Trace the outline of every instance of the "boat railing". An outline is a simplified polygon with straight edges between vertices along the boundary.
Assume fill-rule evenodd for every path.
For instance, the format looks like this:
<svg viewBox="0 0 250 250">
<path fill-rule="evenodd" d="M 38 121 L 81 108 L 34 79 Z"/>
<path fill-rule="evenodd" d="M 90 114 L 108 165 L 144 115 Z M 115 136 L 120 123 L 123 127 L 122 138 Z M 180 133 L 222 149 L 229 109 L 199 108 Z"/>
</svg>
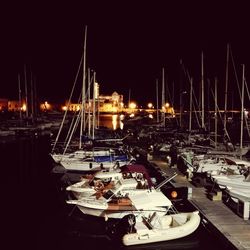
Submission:
<svg viewBox="0 0 250 250">
<path fill-rule="evenodd" d="M 194 168 L 194 166 L 186 159 L 184 158 L 186 157 L 180 156 L 187 165 L 187 166 L 192 168 L 193 170 Z"/>
<path fill-rule="evenodd" d="M 154 188 L 157 190 L 158 190 L 167 183 L 169 182 L 178 175 L 175 171 L 173 174 L 164 180 Z"/>
</svg>

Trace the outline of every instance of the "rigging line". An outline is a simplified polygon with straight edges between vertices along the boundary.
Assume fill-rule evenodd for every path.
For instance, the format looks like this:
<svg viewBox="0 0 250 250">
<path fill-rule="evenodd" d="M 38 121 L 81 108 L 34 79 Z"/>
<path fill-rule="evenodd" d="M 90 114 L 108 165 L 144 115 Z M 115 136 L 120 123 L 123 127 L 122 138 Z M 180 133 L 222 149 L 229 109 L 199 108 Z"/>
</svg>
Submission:
<svg viewBox="0 0 250 250">
<path fill-rule="evenodd" d="M 247 93 L 249 101 L 250 100 L 250 96 L 248 86 L 246 79 L 245 80 L 245 86 Z"/>
<path fill-rule="evenodd" d="M 86 102 L 87 99 L 90 100 L 89 91 L 91 88 L 90 84 L 86 90 L 85 88 L 85 104 Z M 85 115 L 83 115 L 83 123 L 85 124 L 85 128 L 84 131 L 85 133 L 86 126 L 88 123 L 88 118 L 90 117 L 85 117 Z M 94 80 L 93 79 L 93 76 L 92 74 L 90 81 Z M 84 109 L 86 109 L 86 107 L 84 104 Z M 88 116 L 90 116 L 89 113 Z M 79 100 L 80 102 L 80 99 Z M 89 110 L 89 107 L 88 108 Z"/>
<path fill-rule="evenodd" d="M 189 72 L 185 67 L 183 61 L 182 63 L 182 67 L 184 72 L 188 79 L 190 84 L 191 84 L 191 78 Z M 198 109 L 196 108 L 199 107 L 197 99 L 193 88 L 193 95 L 195 103 L 193 103 L 194 110 Z M 199 112 L 198 115 L 199 113 L 199 117 L 201 120 L 201 116 Z M 195 111 L 195 113 L 197 117 L 197 113 Z M 198 125 L 199 123 L 197 119 Z M 196 106 L 196 107 L 194 106 L 195 104 Z"/>
<path fill-rule="evenodd" d="M 165 87 L 166 85 L 167 98 L 169 98 L 170 102 L 171 104 L 172 102 L 172 101 L 169 88 L 168 83 L 167 79 L 168 81 L 167 76 L 166 74 L 165 79 L 165 84 L 166 82 Z"/>
<path fill-rule="evenodd" d="M 79 111 L 76 122 L 75 123 L 71 133 L 68 141 L 64 150 L 63 155 L 64 155 L 68 147 L 74 133 L 75 132 L 80 120 L 81 115 L 81 111 L 80 113 Z"/>
<path fill-rule="evenodd" d="M 196 111 L 196 108 L 194 103 L 192 103 L 194 111 L 194 112 L 198 126 L 199 126 L 200 129 L 201 125 L 199 121 L 199 118 Z"/>
<path fill-rule="evenodd" d="M 83 57 L 83 65 L 82 63 L 83 70 L 83 74 L 82 91 L 82 107 L 81 111 L 82 115 L 81 116 L 80 133 L 80 139 L 79 148 L 83 147 L 82 146 L 81 140 L 82 138 L 83 130 L 85 131 L 86 126 L 85 121 L 85 114 L 86 96 L 85 90 L 86 78 L 86 52 L 87 34 L 87 25 L 85 25 L 84 40 Z"/>
<path fill-rule="evenodd" d="M 194 88 L 192 90 L 192 94 L 194 98 L 194 102 L 192 103 L 194 111 L 196 111 L 199 106 L 198 103 L 195 93 Z M 196 120 L 199 127 L 201 127 L 200 121 L 201 119 L 201 115 L 198 111 L 198 115 L 197 112 L 193 112 L 195 113 Z M 189 71 L 184 68 L 184 64 L 182 64 L 183 66 L 184 71 L 186 75 L 187 76 L 190 83 L 191 85 L 191 78 L 189 72 Z"/>
<path fill-rule="evenodd" d="M 222 122 L 223 120 L 223 119 L 219 109 L 218 105 L 216 105 L 216 108 L 218 112 L 219 116 L 221 120 Z M 228 133 L 226 128 L 223 126 L 225 133 L 230 142 L 231 142 L 231 139 Z M 214 99 L 215 99 L 215 95 L 214 94 L 213 89 L 211 89 L 211 92 Z"/>
<path fill-rule="evenodd" d="M 246 127 L 247 129 L 248 135 L 250 138 L 250 128 L 248 120 L 247 115 L 244 115 Z M 248 99 L 249 101 L 250 99 L 250 98 L 248 86 L 246 80 L 247 79 L 244 79 L 246 91 L 247 91 Z"/>
<path fill-rule="evenodd" d="M 197 114 L 194 103 L 193 102 L 193 107 L 196 120 L 197 123 L 200 129 L 201 126 L 198 115 Z"/>
<path fill-rule="evenodd" d="M 168 86 L 167 84 L 167 89 L 170 102 L 170 104 L 173 108 L 174 104 L 173 101 L 173 97 L 171 97 L 170 91 Z M 172 84 L 173 87 L 174 83 L 174 81 Z"/>
<path fill-rule="evenodd" d="M 82 64 L 83 58 L 83 54 L 82 54 L 78 68 L 77 74 L 76 75 L 74 81 L 73 87 L 70 94 L 69 101 L 66 108 L 63 118 L 63 119 L 60 126 L 55 142 L 52 149 L 52 152 L 54 152 L 55 147 L 58 141 L 59 137 L 61 133 L 62 128 L 65 121 L 69 106 L 71 100 L 76 84 L 80 70 Z"/>
<path fill-rule="evenodd" d="M 73 124 L 75 123 L 76 111 L 75 111 L 72 119 L 71 122 L 68 132 L 63 145 L 65 147 L 66 144 L 69 138 L 70 134 L 72 130 Z"/>
<path fill-rule="evenodd" d="M 192 92 L 194 98 L 193 107 L 194 111 L 196 111 L 199 106 L 198 107 L 198 103 L 194 90 L 194 89 L 193 87 Z M 201 127 L 200 121 L 198 121 L 202 119 L 201 118 L 199 111 L 197 116 L 197 112 L 195 112 L 196 119 L 197 121 L 198 126 Z M 199 114 L 199 118 L 198 116 Z"/>
<path fill-rule="evenodd" d="M 69 141 L 70 143 L 69 137 L 70 139 L 70 134 L 75 132 L 73 130 L 73 124 L 75 123 L 75 119 L 76 115 L 77 111 L 76 109 L 74 112 L 74 115 L 70 125 L 70 127 L 67 134 L 64 144 L 65 147 L 66 142 L 67 142 Z M 81 92 L 78 99 L 78 103 L 80 103 L 81 97 Z M 78 112 L 77 116 L 79 116 L 79 114 Z M 65 153 L 67 149 L 68 148 L 66 148 Z"/>
<path fill-rule="evenodd" d="M 234 72 L 236 80 L 239 93 L 240 98 L 241 100 L 241 89 L 239 85 L 239 82 L 236 70 L 234 60 L 232 53 L 232 50 L 230 46 L 230 54 L 232 61 Z"/>
</svg>

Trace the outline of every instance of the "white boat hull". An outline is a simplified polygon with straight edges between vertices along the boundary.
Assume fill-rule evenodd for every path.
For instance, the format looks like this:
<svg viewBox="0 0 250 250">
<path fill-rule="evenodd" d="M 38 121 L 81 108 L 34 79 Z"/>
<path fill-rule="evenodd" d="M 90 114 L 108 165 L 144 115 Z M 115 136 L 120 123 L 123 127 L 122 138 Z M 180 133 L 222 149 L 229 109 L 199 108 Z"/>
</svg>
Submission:
<svg viewBox="0 0 250 250">
<path fill-rule="evenodd" d="M 67 161 L 78 160 L 83 159 L 87 157 L 102 156 L 109 156 L 111 153 L 111 151 L 107 149 L 108 150 L 78 150 L 72 153 L 60 154 L 58 154 L 52 153 L 51 156 L 56 163 L 60 163 L 62 161 Z"/>
<path fill-rule="evenodd" d="M 135 233 L 130 233 L 126 234 L 122 237 L 122 241 L 124 245 L 128 246 L 132 245 L 145 244 L 158 242 L 172 240 L 184 237 L 189 235 L 195 231 L 198 227 L 200 223 L 200 217 L 197 211 L 196 212 L 188 213 L 180 213 L 180 216 L 181 215 L 185 215 L 187 216 L 187 220 L 184 224 L 180 225 L 172 226 L 171 225 L 165 228 L 159 229 L 161 228 L 157 228 L 147 229 L 148 228 L 137 230 L 137 232 Z M 179 214 L 177 214 L 173 216 L 178 216 Z M 172 216 L 173 215 L 166 215 L 168 216 Z"/>
<path fill-rule="evenodd" d="M 61 161 L 60 163 L 66 170 L 77 171 L 98 171 L 104 168 L 105 169 L 115 169 L 117 162 L 95 162 L 93 161 L 89 162 L 79 161 L 75 160 L 77 161 Z M 119 165 L 122 166 L 127 164 L 129 162 L 125 161 L 119 161 Z"/>
<path fill-rule="evenodd" d="M 220 175 L 218 176 L 213 176 L 213 180 L 222 188 L 226 188 L 226 187 L 230 188 L 230 187 L 232 188 L 246 190 L 246 191 L 250 189 L 250 183 L 249 181 L 245 181 L 245 177 L 242 175 L 236 175 L 228 176 Z"/>
<path fill-rule="evenodd" d="M 125 216 L 130 214 L 139 215 L 143 214 L 144 216 L 148 216 L 154 212 L 157 211 L 157 213 L 163 216 L 166 212 L 166 210 L 160 211 L 160 209 L 158 208 L 153 209 L 146 211 L 132 210 L 116 210 L 98 209 L 90 208 L 77 205 L 77 206 L 82 213 L 88 215 L 99 217 L 102 217 L 106 219 L 108 218 L 121 219 Z"/>
</svg>

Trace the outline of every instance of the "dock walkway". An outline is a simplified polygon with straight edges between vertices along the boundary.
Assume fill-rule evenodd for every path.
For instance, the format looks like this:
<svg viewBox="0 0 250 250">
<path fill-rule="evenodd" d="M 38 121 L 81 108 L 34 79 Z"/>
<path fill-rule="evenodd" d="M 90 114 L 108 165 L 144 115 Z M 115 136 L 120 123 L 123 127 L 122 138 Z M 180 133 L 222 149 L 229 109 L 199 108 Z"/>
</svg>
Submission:
<svg viewBox="0 0 250 250">
<path fill-rule="evenodd" d="M 241 250 L 250 249 L 250 220 L 245 220 L 236 214 L 226 205 L 220 200 L 212 200 L 207 197 L 206 189 L 202 187 L 196 187 L 189 182 L 186 177 L 177 170 L 176 167 L 168 168 L 164 162 L 159 160 L 151 160 L 156 164 L 167 174 L 171 175 L 173 171 L 180 173 L 174 179 L 177 186 L 186 186 L 192 188 L 192 195 L 189 201 L 199 210 L 204 222 L 207 226 L 213 230 L 217 236 L 225 242 L 225 244 L 230 244 L 236 248 Z"/>
</svg>

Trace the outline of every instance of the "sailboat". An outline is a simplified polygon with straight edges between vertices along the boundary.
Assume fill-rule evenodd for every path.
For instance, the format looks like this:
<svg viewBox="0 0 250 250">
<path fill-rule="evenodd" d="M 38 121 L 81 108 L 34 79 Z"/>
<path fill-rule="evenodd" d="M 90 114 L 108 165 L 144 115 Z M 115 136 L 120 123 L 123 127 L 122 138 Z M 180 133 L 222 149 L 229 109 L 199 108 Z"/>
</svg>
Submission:
<svg viewBox="0 0 250 250">
<path fill-rule="evenodd" d="M 84 149 L 84 141 L 88 139 L 86 134 L 85 136 L 86 126 L 86 98 L 90 98 L 90 69 L 88 76 L 88 86 L 87 95 L 85 86 L 86 84 L 86 50 L 87 30 L 87 26 L 85 26 L 84 49 L 83 55 L 80 62 L 76 78 L 78 77 L 81 65 L 82 65 L 83 69 L 83 78 L 82 85 L 81 102 L 82 104 L 77 117 L 73 122 L 70 129 L 67 137 L 67 141 L 66 145 L 62 154 L 55 153 L 55 146 L 57 142 L 62 129 L 62 126 L 68 109 L 66 109 L 64 117 L 60 128 L 54 145 L 52 151 L 51 156 L 55 162 L 60 164 L 67 171 L 93 171 L 99 170 L 103 168 L 111 168 L 123 165 L 128 164 L 131 158 L 128 154 L 119 149 L 99 148 L 98 149 L 92 146 L 91 150 Z M 71 143 L 72 137 L 79 123 L 80 121 L 80 130 L 79 149 L 75 151 L 70 153 L 66 153 L 69 145 Z M 95 73 L 94 71 L 93 80 L 93 123 L 94 123 L 96 91 Z M 69 100 L 71 100 L 76 83 L 76 79 L 74 83 Z M 93 124 L 93 136 L 92 141 L 94 138 L 94 129 L 95 125 Z M 90 119 L 89 120 L 89 127 L 90 125 Z M 90 112 L 88 117 L 90 118 Z"/>
</svg>

